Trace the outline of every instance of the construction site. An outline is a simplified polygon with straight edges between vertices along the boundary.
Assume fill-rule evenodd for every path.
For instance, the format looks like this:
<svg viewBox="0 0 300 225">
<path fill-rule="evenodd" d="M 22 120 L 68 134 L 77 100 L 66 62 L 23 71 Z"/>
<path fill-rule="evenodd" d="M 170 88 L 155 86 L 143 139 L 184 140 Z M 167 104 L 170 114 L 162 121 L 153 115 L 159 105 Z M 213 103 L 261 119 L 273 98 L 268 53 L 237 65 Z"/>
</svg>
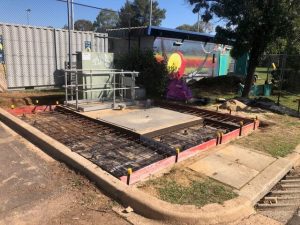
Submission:
<svg viewBox="0 0 300 225">
<path fill-rule="evenodd" d="M 47 9 L 34 0 L 30 3 L 5 3 L 6 7 L 23 10 L 25 4 L 26 26 L 20 18 L 13 18 L 6 14 L 0 20 L 0 200 L 0 224 L 51 225 L 55 224 L 168 225 L 249 225 L 253 224 L 270 225 L 300 225 L 300 134 L 299 55 L 296 51 L 272 52 L 268 48 L 255 62 L 251 48 L 238 55 L 234 55 L 237 46 L 233 39 L 219 39 L 217 25 L 201 21 L 201 1 L 184 3 L 199 10 L 197 23 L 192 26 L 185 24 L 172 28 L 161 26 L 166 10 L 159 8 L 159 4 L 165 5 L 164 1 L 127 0 L 122 7 L 118 4 L 106 3 L 101 7 L 70 0 L 58 0 L 48 4 L 49 9 L 54 6 L 57 18 L 47 22 Z M 177 12 L 178 4 L 174 9 L 170 6 L 170 12 Z M 33 14 L 39 9 L 43 15 Z M 61 18 L 67 14 L 67 21 Z"/>
</svg>

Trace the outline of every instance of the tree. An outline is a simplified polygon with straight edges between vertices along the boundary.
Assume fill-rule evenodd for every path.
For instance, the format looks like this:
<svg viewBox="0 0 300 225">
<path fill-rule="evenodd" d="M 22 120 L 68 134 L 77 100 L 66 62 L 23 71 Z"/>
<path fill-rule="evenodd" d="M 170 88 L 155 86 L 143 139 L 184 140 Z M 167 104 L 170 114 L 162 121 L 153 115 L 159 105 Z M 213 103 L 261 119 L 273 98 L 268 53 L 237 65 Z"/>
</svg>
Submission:
<svg viewBox="0 0 300 225">
<path fill-rule="evenodd" d="M 74 24 L 74 29 L 80 31 L 93 31 L 94 29 L 93 23 L 91 21 L 83 19 L 78 19 L 80 20 L 76 20 Z"/>
<path fill-rule="evenodd" d="M 161 97 L 165 92 L 168 79 L 168 72 L 166 64 L 158 62 L 155 57 L 153 50 L 149 49 L 144 51 L 139 51 L 138 49 L 134 49 L 128 53 L 120 54 L 116 56 L 115 60 L 115 64 L 116 68 L 122 68 L 126 70 L 133 71 L 139 71 L 139 75 L 136 79 L 136 84 L 145 88 L 148 96 L 155 97 Z"/>
<path fill-rule="evenodd" d="M 213 31 L 213 27 L 211 23 L 208 22 L 208 23 L 201 21 L 199 25 L 199 32 L 202 32 L 209 33 Z M 181 25 L 177 27 L 176 28 L 176 29 L 183 30 L 198 32 L 198 24 L 196 21 L 196 23 L 192 25 L 186 24 Z"/>
<path fill-rule="evenodd" d="M 250 0 L 246 1 L 226 0 L 187 0 L 190 4 L 194 6 L 193 12 L 198 14 L 199 10 L 204 21 L 209 21 L 215 17 L 225 20 L 225 27 L 217 26 L 216 31 L 216 40 L 223 43 L 229 43 L 233 46 L 232 55 L 235 58 L 242 55 L 246 52 L 249 52 L 250 57 L 249 58 L 248 69 L 242 96 L 244 97 L 248 97 L 254 77 L 255 70 L 259 62 L 259 59 L 271 43 L 278 39 L 287 37 L 295 31 L 296 23 L 295 22 L 300 15 L 300 0 Z"/>
<path fill-rule="evenodd" d="M 120 9 L 119 18 L 119 23 L 118 25 L 122 27 L 127 27 L 129 26 L 134 27 L 141 26 L 145 26 L 149 25 L 150 9 L 150 1 L 148 0 L 135 0 L 131 2 L 127 0 L 124 6 Z M 158 2 L 153 0 L 152 11 L 152 25 L 157 26 L 159 26 L 165 17 L 166 10 L 164 9 L 160 9 L 159 6 Z"/>
<path fill-rule="evenodd" d="M 95 30 L 98 32 L 105 32 L 106 30 L 107 29 L 116 28 L 118 23 L 119 17 L 117 13 L 111 10 L 112 11 L 106 10 L 101 10 L 96 18 L 95 22 L 94 23 Z"/>
</svg>

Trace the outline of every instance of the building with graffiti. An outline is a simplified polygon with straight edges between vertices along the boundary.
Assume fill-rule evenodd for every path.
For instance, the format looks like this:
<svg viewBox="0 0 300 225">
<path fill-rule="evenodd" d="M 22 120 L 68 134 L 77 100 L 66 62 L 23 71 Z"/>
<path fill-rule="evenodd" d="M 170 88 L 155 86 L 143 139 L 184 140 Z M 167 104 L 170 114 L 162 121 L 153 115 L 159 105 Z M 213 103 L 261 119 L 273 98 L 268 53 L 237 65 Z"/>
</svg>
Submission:
<svg viewBox="0 0 300 225">
<path fill-rule="evenodd" d="M 175 70 L 179 76 L 184 76 L 188 79 L 195 79 L 203 77 L 222 76 L 226 75 L 230 72 L 234 72 L 235 68 L 235 61 L 230 56 L 230 46 L 220 44 L 215 42 L 214 35 L 196 32 L 178 30 L 152 26 L 150 27 L 140 27 L 113 29 L 107 31 L 111 38 L 109 42 L 109 51 L 119 54 L 134 49 L 144 50 L 145 49 L 153 49 L 157 60 L 166 63 L 170 72 Z"/>
</svg>

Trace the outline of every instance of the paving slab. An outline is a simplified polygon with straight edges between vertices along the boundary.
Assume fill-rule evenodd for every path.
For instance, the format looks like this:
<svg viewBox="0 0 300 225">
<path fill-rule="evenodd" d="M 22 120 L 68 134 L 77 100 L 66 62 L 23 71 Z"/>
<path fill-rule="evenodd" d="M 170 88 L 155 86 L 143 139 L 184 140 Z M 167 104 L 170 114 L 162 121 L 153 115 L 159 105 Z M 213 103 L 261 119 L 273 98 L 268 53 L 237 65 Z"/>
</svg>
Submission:
<svg viewBox="0 0 300 225">
<path fill-rule="evenodd" d="M 258 152 L 236 145 L 228 145 L 220 151 L 215 154 L 218 155 L 222 157 L 231 161 L 236 162 L 258 171 L 262 171 L 264 169 L 269 165 L 277 159 L 275 158 Z"/>
<path fill-rule="evenodd" d="M 116 116 L 117 115 L 112 115 L 100 116 L 100 120 L 110 123 L 132 130 L 140 134 L 144 134 L 170 127 L 184 124 L 193 122 L 197 123 L 202 121 L 201 117 L 194 116 L 165 109 L 157 107 L 152 108 L 136 110 L 137 111 L 120 113 Z"/>
<path fill-rule="evenodd" d="M 198 161 L 189 167 L 194 170 L 221 182 L 237 189 L 239 189 L 243 186 L 259 173 L 258 171 L 250 168 L 241 164 L 231 161 L 215 154 L 209 156 Z"/>
<path fill-rule="evenodd" d="M 276 158 L 245 148 L 235 145 L 228 145 L 216 152 L 196 162 L 189 167 L 194 170 L 230 186 L 239 190 L 254 178 L 262 171 L 276 161 Z"/>
</svg>

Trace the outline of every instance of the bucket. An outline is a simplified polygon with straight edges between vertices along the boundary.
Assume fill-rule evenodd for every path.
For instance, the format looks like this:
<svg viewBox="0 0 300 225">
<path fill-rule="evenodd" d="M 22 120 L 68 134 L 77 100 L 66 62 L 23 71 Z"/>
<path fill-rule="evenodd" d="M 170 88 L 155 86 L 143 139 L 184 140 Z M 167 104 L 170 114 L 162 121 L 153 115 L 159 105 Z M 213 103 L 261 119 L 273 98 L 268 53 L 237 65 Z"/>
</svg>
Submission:
<svg viewBox="0 0 300 225">
<path fill-rule="evenodd" d="M 265 84 L 264 87 L 264 96 L 270 96 L 272 92 L 272 84 Z"/>
</svg>

